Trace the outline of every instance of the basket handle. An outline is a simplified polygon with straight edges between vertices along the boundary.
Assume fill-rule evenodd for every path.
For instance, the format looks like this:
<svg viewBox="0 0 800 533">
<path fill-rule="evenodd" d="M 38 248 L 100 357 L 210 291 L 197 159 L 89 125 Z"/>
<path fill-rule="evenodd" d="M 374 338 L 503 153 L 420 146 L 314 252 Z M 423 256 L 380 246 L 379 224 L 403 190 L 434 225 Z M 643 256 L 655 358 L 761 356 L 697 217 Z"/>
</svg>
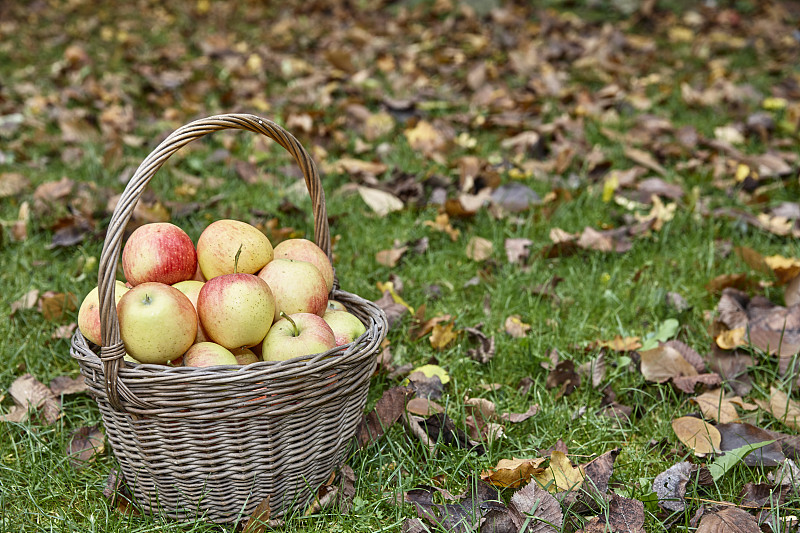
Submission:
<svg viewBox="0 0 800 533">
<path fill-rule="evenodd" d="M 99 264 L 98 281 L 102 343 L 100 355 L 104 368 L 108 400 L 115 409 L 122 410 L 121 395 L 125 400 L 138 404 L 142 404 L 117 377 L 125 352 L 121 339 L 114 295 L 117 267 L 120 255 L 124 231 L 147 184 L 164 162 L 179 149 L 194 140 L 212 132 L 229 129 L 241 129 L 264 135 L 274 140 L 291 154 L 302 171 L 312 202 L 314 217 L 314 235 L 316 244 L 331 258 L 330 234 L 324 192 L 316 166 L 308 153 L 296 138 L 280 126 L 269 120 L 250 114 L 227 114 L 212 116 L 194 121 L 177 129 L 156 147 L 141 163 L 125 188 L 110 220 Z M 334 287 L 339 285 L 334 278 Z"/>
</svg>

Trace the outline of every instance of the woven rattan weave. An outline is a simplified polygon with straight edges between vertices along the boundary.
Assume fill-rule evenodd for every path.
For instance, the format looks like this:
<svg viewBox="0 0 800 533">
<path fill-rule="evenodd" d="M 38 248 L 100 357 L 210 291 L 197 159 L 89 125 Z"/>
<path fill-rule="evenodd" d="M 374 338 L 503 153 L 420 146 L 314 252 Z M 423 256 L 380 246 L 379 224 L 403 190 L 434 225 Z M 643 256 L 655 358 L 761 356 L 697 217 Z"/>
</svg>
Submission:
<svg viewBox="0 0 800 533">
<path fill-rule="evenodd" d="M 143 161 L 127 185 L 110 221 L 99 265 L 100 300 L 103 347 L 92 346 L 78 331 L 72 339 L 71 350 L 100 409 L 108 440 L 136 500 L 145 510 L 175 518 L 202 517 L 218 523 L 232 522 L 248 514 L 268 495 L 273 518 L 307 505 L 316 490 L 342 462 L 362 414 L 371 376 L 375 367 L 375 355 L 387 331 L 386 317 L 373 303 L 338 288 L 338 279 L 330 296 L 344 303 L 367 326 L 367 332 L 354 342 L 322 354 L 280 362 L 261 362 L 242 367 L 226 366 L 207 368 L 168 367 L 160 365 L 132 365 L 125 362 L 113 292 L 124 230 L 145 187 L 164 162 L 182 146 L 210 132 L 228 129 L 243 129 L 272 138 L 292 155 L 303 173 L 312 200 L 316 243 L 330 256 L 330 239 L 324 194 L 316 167 L 305 149 L 293 136 L 271 121 L 251 115 L 231 114 L 199 119 L 174 131 Z"/>
</svg>

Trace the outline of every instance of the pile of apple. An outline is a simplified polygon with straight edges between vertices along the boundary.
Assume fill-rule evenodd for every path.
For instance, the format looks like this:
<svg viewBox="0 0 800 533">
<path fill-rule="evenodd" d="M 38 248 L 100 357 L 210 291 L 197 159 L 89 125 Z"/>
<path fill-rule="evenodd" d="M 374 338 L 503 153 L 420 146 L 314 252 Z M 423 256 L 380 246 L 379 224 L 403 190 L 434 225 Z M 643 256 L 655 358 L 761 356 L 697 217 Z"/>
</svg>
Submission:
<svg viewBox="0 0 800 533">
<path fill-rule="evenodd" d="M 327 298 L 333 286 L 334 272 L 327 255 L 313 242 L 305 239 L 288 239 L 273 247 L 268 238 L 254 226 L 237 220 L 219 220 L 210 224 L 199 237 L 196 246 L 182 229 L 170 223 L 154 223 L 141 226 L 131 234 L 122 250 L 122 269 L 127 282 L 115 281 L 115 298 L 121 337 L 129 360 L 141 363 L 193 366 L 248 364 L 262 360 L 275 361 L 319 353 L 353 341 L 366 331 L 364 324 L 340 303 Z M 78 312 L 78 326 L 85 339 L 101 345 L 98 287 L 84 298 Z"/>
</svg>

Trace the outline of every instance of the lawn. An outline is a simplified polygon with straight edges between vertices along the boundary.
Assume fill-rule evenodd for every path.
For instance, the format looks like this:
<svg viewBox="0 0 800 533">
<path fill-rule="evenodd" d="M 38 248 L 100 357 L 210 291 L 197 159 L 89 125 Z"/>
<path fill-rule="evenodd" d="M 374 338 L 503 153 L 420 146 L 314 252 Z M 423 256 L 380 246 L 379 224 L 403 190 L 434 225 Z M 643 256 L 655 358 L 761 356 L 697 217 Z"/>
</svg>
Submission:
<svg viewBox="0 0 800 533">
<path fill-rule="evenodd" d="M 145 515 L 106 485 L 116 460 L 109 446 L 76 462 L 76 432 L 102 424 L 99 408 L 88 394 L 58 391 L 56 377 L 81 375 L 69 349 L 81 298 L 97 285 L 98 261 L 113 206 L 139 163 L 174 129 L 202 116 L 248 112 L 273 120 L 293 133 L 315 159 L 325 189 L 334 263 L 341 288 L 381 304 L 392 322 L 369 391 L 365 414 L 379 405 L 386 434 L 352 445 L 347 461 L 353 479 L 317 509 L 300 508 L 272 526 L 292 531 L 603 531 L 733 530 L 788 531 L 800 509 L 797 461 L 800 403 L 796 358 L 800 348 L 798 129 L 800 125 L 800 12 L 794 2 L 503 2 L 496 0 L 189 2 L 55 0 L 0 5 L 0 276 L 4 292 L 0 338 L 0 417 L 16 412 L 12 384 L 27 374 L 54 390 L 55 416 L 33 408 L 21 421 L 0 421 L 0 531 L 232 531 L 248 520 L 219 527 L 199 517 L 177 521 Z M 313 211 L 298 168 L 281 146 L 251 133 L 224 131 L 191 143 L 176 153 L 151 181 L 131 222 L 171 221 L 196 239 L 211 221 L 228 217 L 253 223 L 273 241 L 313 235 Z M 653 484 L 670 467 L 685 484 L 671 491 Z M 746 443 L 765 446 L 741 461 Z M 438 377 L 413 372 L 426 364 Z M 497 463 L 520 458 L 504 471 Z"/>
</svg>

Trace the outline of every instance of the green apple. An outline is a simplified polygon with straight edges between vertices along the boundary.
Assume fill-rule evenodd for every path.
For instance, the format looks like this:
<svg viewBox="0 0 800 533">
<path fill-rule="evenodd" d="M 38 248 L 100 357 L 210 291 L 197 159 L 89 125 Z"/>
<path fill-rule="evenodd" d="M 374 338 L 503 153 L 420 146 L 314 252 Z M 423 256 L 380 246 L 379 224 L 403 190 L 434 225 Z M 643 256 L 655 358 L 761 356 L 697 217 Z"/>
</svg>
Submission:
<svg viewBox="0 0 800 533">
<path fill-rule="evenodd" d="M 78 318 L 77 323 L 79 329 L 85 338 L 95 344 L 100 345 L 101 341 L 100 307 L 99 302 L 99 288 L 95 287 L 86 296 L 82 302 L 78 312 Z M 115 281 L 114 293 L 115 295 L 115 305 L 118 304 L 122 296 L 129 290 L 122 281 Z"/>
<path fill-rule="evenodd" d="M 337 346 L 352 342 L 366 332 L 366 327 L 356 316 L 348 312 L 328 309 L 323 316 L 323 318 L 333 330 L 335 337 Z"/>
<path fill-rule="evenodd" d="M 197 327 L 197 315 L 191 301 L 179 290 L 169 285 L 156 282 L 145 282 L 134 287 L 123 295 L 117 306 L 121 337 L 127 353 L 140 362 L 164 364 L 181 356 L 194 343 Z"/>
<path fill-rule="evenodd" d="M 197 246 L 197 256 L 202 274 L 207 281 L 224 274 L 241 273 L 255 274 L 273 259 L 273 248 L 268 238 L 256 227 L 241 221 L 225 219 L 216 221 L 207 226 L 198 239 Z"/>
<path fill-rule="evenodd" d="M 336 340 L 333 332 L 329 325 L 318 315 L 310 313 L 297 313 L 286 316 L 275 322 L 262 343 L 262 357 L 264 361 L 280 361 L 306 355 L 310 355 L 324 352 L 336 347 Z"/>
<path fill-rule="evenodd" d="M 260 358 L 250 348 L 242 347 L 237 349 L 231 350 L 237 361 L 237 364 L 242 365 L 246 365 L 260 361 Z"/>
<path fill-rule="evenodd" d="M 206 367 L 224 365 L 234 365 L 238 364 L 236 358 L 233 353 L 226 348 L 218 344 L 211 342 L 201 342 L 191 346 L 183 357 L 183 362 L 184 366 L 193 367 Z"/>
<path fill-rule="evenodd" d="M 176 283 L 172 286 L 180 291 L 187 296 L 194 306 L 195 310 L 197 310 L 197 299 L 200 291 L 204 284 L 204 281 L 192 280 L 187 280 Z M 208 341 L 210 340 L 199 320 L 199 314 L 198 316 L 198 326 L 195 340 L 195 344 Z"/>
<path fill-rule="evenodd" d="M 253 346 L 262 341 L 270 328 L 275 312 L 276 303 L 269 285 L 262 279 L 252 274 L 242 273 L 219 275 L 210 279 L 204 284 L 199 293 L 197 303 L 197 312 L 205 332 L 211 340 L 229 349 Z"/>
<path fill-rule="evenodd" d="M 258 274 L 270 287 L 275 298 L 275 321 L 280 319 L 279 313 L 283 312 L 287 314 L 302 313 L 310 313 L 322 316 L 327 308 L 327 300 L 328 292 L 326 283 L 318 269 L 310 262 L 288 259 L 274 259 L 263 268 Z"/>
<path fill-rule="evenodd" d="M 297 239 L 288 239 L 279 243 L 274 249 L 274 258 L 291 259 L 305 261 L 312 263 L 320 272 L 325 280 L 328 293 L 333 289 L 334 271 L 331 263 L 326 253 L 313 242 L 307 239 L 295 238 Z"/>
<path fill-rule="evenodd" d="M 345 305 L 337 300 L 333 300 L 329 299 L 328 301 L 327 310 L 332 310 L 347 311 L 347 309 Z"/>
</svg>

